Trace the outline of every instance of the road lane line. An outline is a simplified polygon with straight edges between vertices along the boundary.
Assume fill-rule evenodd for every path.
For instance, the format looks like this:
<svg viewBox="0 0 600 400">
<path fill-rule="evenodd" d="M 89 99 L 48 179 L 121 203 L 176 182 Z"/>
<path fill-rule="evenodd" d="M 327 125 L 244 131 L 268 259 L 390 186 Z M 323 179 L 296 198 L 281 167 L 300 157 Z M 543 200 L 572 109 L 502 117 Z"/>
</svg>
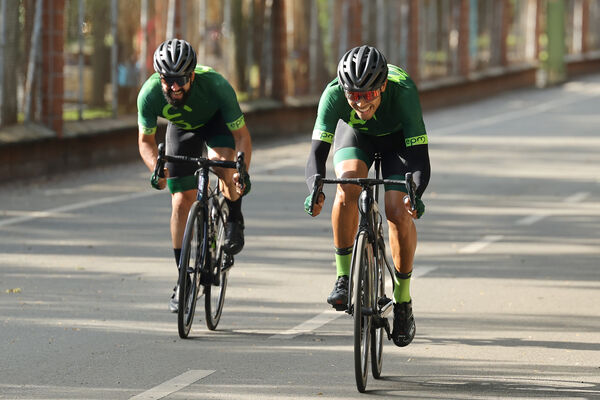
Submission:
<svg viewBox="0 0 600 400">
<path fill-rule="evenodd" d="M 308 320 L 300 324 L 293 328 L 278 334 L 269 337 L 269 339 L 291 339 L 299 335 L 308 333 L 336 319 L 345 314 L 344 312 L 340 312 L 331 310 L 327 310 Z"/>
<path fill-rule="evenodd" d="M 459 250 L 459 253 L 464 254 L 472 254 L 476 253 L 480 251 L 491 244 L 498 241 L 502 240 L 504 236 L 502 235 L 487 235 L 483 237 L 483 238 L 468 245 L 467 245 Z"/>
<path fill-rule="evenodd" d="M 458 133 L 466 130 L 483 127 L 490 126 L 494 124 L 512 120 L 523 117 L 544 113 L 554 109 L 563 107 L 567 105 L 589 99 L 589 97 L 598 97 L 596 95 L 586 97 L 578 96 L 570 98 L 561 98 L 514 111 L 510 111 L 499 114 L 477 119 L 440 128 L 432 129 L 437 136 Z"/>
<path fill-rule="evenodd" d="M 27 215 L 5 219 L 0 221 L 0 228 L 39 219 L 53 217 L 57 216 L 61 213 L 72 211 L 95 206 L 102 205 L 135 199 L 153 196 L 162 193 L 162 191 L 148 191 L 132 193 L 124 195 L 107 197 L 80 202 L 43 211 L 24 211 Z M 291 159 L 284 159 L 271 163 L 265 167 L 253 169 L 254 173 L 262 173 L 284 166 L 294 165 L 295 160 Z"/>
<path fill-rule="evenodd" d="M 130 400 L 157 400 L 163 398 L 192 384 L 195 382 L 208 376 L 215 372 L 215 370 L 190 370 L 149 390 L 130 398 Z"/>
<path fill-rule="evenodd" d="M 516 221 L 516 225 L 524 226 L 528 226 L 538 222 L 550 216 L 550 213 L 536 213 L 538 214 L 533 214 L 520 219 Z M 564 199 L 563 202 L 568 205 L 572 204 L 579 203 L 586 199 L 590 194 L 589 192 L 578 192 Z"/>
<path fill-rule="evenodd" d="M 578 192 L 568 197 L 563 201 L 566 203 L 577 203 L 581 202 L 587 198 L 590 194 L 589 192 Z"/>
<path fill-rule="evenodd" d="M 11 218 L 0 221 L 0 227 L 8 226 L 43 218 L 47 218 L 59 215 L 61 213 L 72 211 L 95 206 L 107 204 L 150 196 L 159 192 L 139 192 L 135 193 L 118 196 L 109 197 L 91 200 L 55 208 L 43 211 L 33 211 L 29 213 L 29 215 Z"/>
<path fill-rule="evenodd" d="M 308 320 L 300 324 L 295 327 L 281 333 L 270 336 L 269 339 L 281 339 L 285 340 L 294 338 L 302 334 L 305 334 L 313 331 L 345 314 L 346 313 L 331 310 L 327 310 Z M 422 266 L 414 269 L 412 277 L 415 278 L 421 277 L 432 271 L 437 269 L 439 267 L 429 266 Z"/>
<path fill-rule="evenodd" d="M 516 225 L 525 226 L 533 225 L 533 224 L 538 222 L 544 219 L 550 215 L 546 213 L 541 213 L 539 214 L 533 214 L 525 217 L 517 221 L 516 220 Z"/>
<path fill-rule="evenodd" d="M 418 278 L 422 277 L 435 270 L 439 268 L 438 267 L 432 266 L 419 266 L 417 265 L 413 270 L 411 277 L 412 278 Z"/>
</svg>

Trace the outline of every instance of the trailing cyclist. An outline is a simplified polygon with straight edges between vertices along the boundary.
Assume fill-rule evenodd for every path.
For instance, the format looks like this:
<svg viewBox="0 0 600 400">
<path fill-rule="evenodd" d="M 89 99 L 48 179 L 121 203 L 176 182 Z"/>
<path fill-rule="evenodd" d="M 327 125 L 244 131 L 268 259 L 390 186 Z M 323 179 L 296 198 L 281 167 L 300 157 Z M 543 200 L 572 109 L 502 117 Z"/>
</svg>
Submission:
<svg viewBox="0 0 600 400">
<path fill-rule="evenodd" d="M 186 40 L 173 39 L 160 43 L 154 54 L 154 68 L 156 72 L 142 86 L 137 100 L 139 129 L 138 142 L 140 155 L 148 168 L 154 171 L 158 153 L 155 137 L 158 116 L 168 119 L 165 142 L 167 155 L 201 156 L 206 146 L 209 158 L 234 161 L 237 151 L 244 152 L 247 170 L 250 164 L 252 147 L 250 134 L 247 127 L 234 90 L 225 78 L 209 67 L 198 65 L 195 51 Z M 189 209 L 196 198 L 197 185 L 195 176 L 196 164 L 166 163 L 166 178 L 159 179 L 153 186 L 160 190 L 168 187 L 172 195 L 172 211 L 170 223 L 172 242 L 176 265 L 179 266 L 182 240 Z M 220 180 L 220 185 L 229 208 L 229 217 L 226 224 L 225 251 L 231 255 L 239 253 L 244 245 L 244 221 L 241 209 L 242 197 L 250 191 L 250 180 L 248 175 L 241 177 L 232 169 L 223 168 L 215 170 Z M 169 302 L 170 312 L 178 312 L 178 284 Z"/>
<path fill-rule="evenodd" d="M 395 268 L 393 341 L 398 346 L 405 346 L 411 343 L 416 332 L 410 292 L 410 281 L 417 242 L 417 232 L 413 219 L 420 218 L 425 208 L 421 198 L 430 179 L 430 167 L 427 136 L 416 86 L 407 73 L 397 66 L 388 65 L 384 55 L 374 47 L 364 45 L 350 49 L 339 61 L 336 78 L 329 83 L 321 96 L 312 137 L 312 146 L 306 168 L 306 182 L 311 191 L 316 175 L 325 176 L 326 162 L 332 143 L 334 148 L 333 164 L 337 178 L 366 178 L 376 152 L 382 155 L 382 178 L 403 180 L 406 172 L 412 172 L 416 186 L 416 210 L 412 212 L 405 185 L 385 185 L 385 212 L 389 227 L 390 247 Z M 360 187 L 353 185 L 338 185 L 332 211 L 332 223 L 337 275 L 337 280 L 327 302 L 339 310 L 345 309 L 348 301 L 348 278 L 352 254 L 352 246 L 358 225 L 358 198 Z M 314 205 L 311 216 L 317 216 L 323 207 L 325 196 L 321 194 Z M 309 213 L 311 196 L 305 200 L 305 209 Z"/>
</svg>

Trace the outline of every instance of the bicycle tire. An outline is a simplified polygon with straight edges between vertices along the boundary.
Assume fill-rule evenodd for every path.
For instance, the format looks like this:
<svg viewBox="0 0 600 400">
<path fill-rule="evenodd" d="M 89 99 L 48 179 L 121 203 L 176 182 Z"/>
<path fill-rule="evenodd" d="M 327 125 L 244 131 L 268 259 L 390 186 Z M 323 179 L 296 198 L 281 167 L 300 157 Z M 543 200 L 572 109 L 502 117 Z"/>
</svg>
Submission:
<svg viewBox="0 0 600 400">
<path fill-rule="evenodd" d="M 372 264 L 372 248 L 368 240 L 366 232 L 360 232 L 357 239 L 356 252 L 354 259 L 355 282 L 353 311 L 354 323 L 354 355 L 355 377 L 357 388 L 359 392 L 363 393 L 366 389 L 368 373 L 371 327 L 372 318 L 367 310 L 373 306 L 372 301 L 372 284 L 371 280 Z"/>
<path fill-rule="evenodd" d="M 200 270 L 203 257 L 204 248 L 203 244 L 204 238 L 204 217 L 200 203 L 196 201 L 193 204 L 188 215 L 182 245 L 179 285 L 178 331 L 181 338 L 187 338 L 192 327 L 196 304 L 200 289 Z"/>
<path fill-rule="evenodd" d="M 375 379 L 380 379 L 381 375 L 383 359 L 383 338 L 386 333 L 384 327 L 377 328 L 374 328 L 371 337 L 371 366 L 372 374 Z M 377 253 L 376 264 L 373 272 L 375 281 L 373 287 L 375 290 L 374 294 L 375 304 L 385 293 L 385 280 L 386 276 L 385 257 L 385 248 L 383 243 L 377 243 Z"/>
<path fill-rule="evenodd" d="M 211 262 L 211 272 L 213 279 L 208 280 L 212 283 L 204 287 L 205 298 L 205 309 L 206 323 L 209 330 L 215 330 L 220 320 L 224 304 L 228 278 L 229 268 L 222 270 L 227 257 L 223 250 L 225 237 L 225 223 L 227 219 L 229 211 L 223 195 L 212 197 L 209 206 L 209 212 L 211 216 L 211 220 L 214 225 L 215 241 L 215 247 L 214 251 L 215 257 Z"/>
</svg>

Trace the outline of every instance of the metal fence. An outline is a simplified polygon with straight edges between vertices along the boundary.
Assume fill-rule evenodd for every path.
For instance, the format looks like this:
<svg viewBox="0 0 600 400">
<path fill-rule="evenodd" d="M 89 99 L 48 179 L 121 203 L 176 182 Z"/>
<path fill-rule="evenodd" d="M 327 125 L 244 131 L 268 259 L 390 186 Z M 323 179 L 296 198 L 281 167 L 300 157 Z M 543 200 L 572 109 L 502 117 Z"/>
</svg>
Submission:
<svg viewBox="0 0 600 400">
<path fill-rule="evenodd" d="M 273 98 L 284 101 L 292 97 L 317 97 L 326 83 L 334 77 L 338 59 L 350 46 L 366 43 L 377 46 L 386 54 L 390 63 L 402 66 L 420 83 L 459 77 L 523 65 L 536 65 L 545 50 L 545 12 L 548 0 L 162 0 L 0 0 L 0 127 L 26 120 L 41 122 L 53 128 L 50 116 L 57 106 L 60 120 L 119 116 L 136 112 L 136 94 L 141 84 L 152 72 L 152 55 L 156 46 L 168 37 L 184 37 L 196 47 L 201 64 L 212 66 L 231 81 L 242 102 Z M 599 56 L 600 47 L 600 0 L 564 0 L 565 46 L 569 57 Z M 57 93 L 57 98 L 49 97 L 48 92 Z"/>
</svg>

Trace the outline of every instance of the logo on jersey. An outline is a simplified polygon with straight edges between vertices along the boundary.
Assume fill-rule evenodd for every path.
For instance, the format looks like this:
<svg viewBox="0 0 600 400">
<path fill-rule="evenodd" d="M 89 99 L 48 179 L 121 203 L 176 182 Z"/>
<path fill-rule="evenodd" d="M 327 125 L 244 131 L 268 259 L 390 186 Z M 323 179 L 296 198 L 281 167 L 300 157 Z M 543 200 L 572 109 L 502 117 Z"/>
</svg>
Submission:
<svg viewBox="0 0 600 400">
<path fill-rule="evenodd" d="M 357 127 L 357 125 L 364 125 L 368 121 L 360 119 L 357 115 L 357 114 L 356 110 L 352 109 L 348 123 L 351 127 L 356 128 L 360 130 L 368 130 L 368 128 L 366 127 Z M 372 118 L 373 120 L 377 120 L 375 113 Z"/>
<path fill-rule="evenodd" d="M 405 140 L 406 147 L 409 147 L 417 145 L 428 144 L 428 139 L 426 134 L 418 136 L 407 138 Z"/>
<path fill-rule="evenodd" d="M 388 78 L 390 81 L 397 82 L 403 81 L 407 79 L 408 75 L 405 71 L 398 67 L 390 64 L 388 64 Z"/>
<path fill-rule="evenodd" d="M 230 123 L 227 123 L 228 128 L 233 131 L 239 129 L 245 125 L 244 116 L 242 115 L 236 120 Z"/>
<path fill-rule="evenodd" d="M 324 131 L 316 130 L 316 128 L 313 132 L 312 139 L 315 140 L 320 140 L 331 144 L 333 141 L 334 137 L 334 133 L 332 133 Z"/>
<path fill-rule="evenodd" d="M 163 108 L 162 113 L 163 117 L 167 119 L 172 123 L 186 130 L 191 130 L 199 128 L 205 124 L 202 123 L 198 125 L 194 126 L 187 122 L 183 119 L 177 119 L 183 116 L 182 112 L 175 111 L 175 109 L 171 104 L 166 104 Z M 184 104 L 183 109 L 186 113 L 190 113 L 194 110 L 188 106 Z"/>
</svg>

